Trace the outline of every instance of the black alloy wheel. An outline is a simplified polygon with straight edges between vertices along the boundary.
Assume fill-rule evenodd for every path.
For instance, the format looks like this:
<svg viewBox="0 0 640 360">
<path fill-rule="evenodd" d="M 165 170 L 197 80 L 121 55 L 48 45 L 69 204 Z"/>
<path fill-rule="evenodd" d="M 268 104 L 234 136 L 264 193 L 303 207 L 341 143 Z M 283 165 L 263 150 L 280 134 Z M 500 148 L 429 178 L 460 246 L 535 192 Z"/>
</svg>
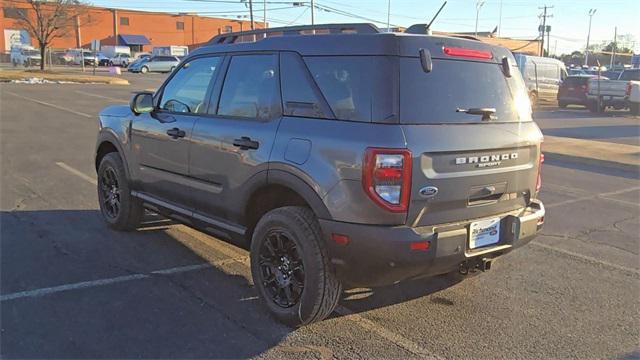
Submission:
<svg viewBox="0 0 640 360">
<path fill-rule="evenodd" d="M 297 248 L 296 244 L 292 239 L 292 235 L 284 229 L 272 229 L 267 234 L 260 249 L 259 258 L 261 281 L 266 291 L 274 303 L 283 308 L 288 308 L 296 305 L 299 301 L 304 289 L 304 282 L 305 278 L 303 262 Z"/>
<path fill-rule="evenodd" d="M 110 218 L 113 219 L 117 218 L 121 208 L 121 191 L 118 182 L 117 176 L 115 170 L 111 167 L 107 167 L 100 178 L 100 189 L 102 197 L 103 207 L 105 211 L 105 215 Z"/>
</svg>

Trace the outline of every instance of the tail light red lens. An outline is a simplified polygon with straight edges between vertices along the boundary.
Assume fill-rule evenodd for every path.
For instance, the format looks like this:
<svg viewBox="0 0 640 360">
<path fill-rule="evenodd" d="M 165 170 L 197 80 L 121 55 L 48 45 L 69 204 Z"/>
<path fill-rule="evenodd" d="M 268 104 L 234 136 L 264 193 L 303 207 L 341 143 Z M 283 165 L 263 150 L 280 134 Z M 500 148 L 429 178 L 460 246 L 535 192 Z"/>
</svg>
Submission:
<svg viewBox="0 0 640 360">
<path fill-rule="evenodd" d="M 632 84 L 633 83 L 629 82 L 626 87 L 626 92 L 625 90 L 626 96 L 630 96 L 631 94 Z"/>
<path fill-rule="evenodd" d="M 408 208 L 411 188 L 412 160 L 411 152 L 406 149 L 367 148 L 364 159 L 362 180 L 364 189 L 367 194 L 376 204 L 389 211 L 394 212 L 406 212 Z"/>
<path fill-rule="evenodd" d="M 587 93 L 588 91 L 588 87 L 585 83 L 584 85 L 581 85 L 581 88 L 584 93 Z"/>
<path fill-rule="evenodd" d="M 444 47 L 443 50 L 444 53 L 449 56 L 462 57 L 472 58 L 487 59 L 492 59 L 492 52 L 488 51 L 471 49 L 462 48 L 448 47 Z"/>
<path fill-rule="evenodd" d="M 537 180 L 535 192 L 536 191 L 537 194 L 540 191 L 542 183 L 541 182 L 541 167 L 544 162 L 544 155 L 542 152 L 540 155 L 539 162 Z"/>
</svg>

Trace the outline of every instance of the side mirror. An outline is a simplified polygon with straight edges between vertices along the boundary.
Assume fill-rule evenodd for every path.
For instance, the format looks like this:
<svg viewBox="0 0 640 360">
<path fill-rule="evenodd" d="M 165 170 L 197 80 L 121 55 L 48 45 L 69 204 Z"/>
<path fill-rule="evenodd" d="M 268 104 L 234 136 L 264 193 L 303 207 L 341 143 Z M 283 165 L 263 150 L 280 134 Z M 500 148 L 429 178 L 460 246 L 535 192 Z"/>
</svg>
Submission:
<svg viewBox="0 0 640 360">
<path fill-rule="evenodd" d="M 132 112 L 136 115 L 143 113 L 148 113 L 154 111 L 153 96 L 153 92 L 138 92 L 140 93 L 135 93 L 131 99 L 130 104 L 130 108 Z"/>
</svg>

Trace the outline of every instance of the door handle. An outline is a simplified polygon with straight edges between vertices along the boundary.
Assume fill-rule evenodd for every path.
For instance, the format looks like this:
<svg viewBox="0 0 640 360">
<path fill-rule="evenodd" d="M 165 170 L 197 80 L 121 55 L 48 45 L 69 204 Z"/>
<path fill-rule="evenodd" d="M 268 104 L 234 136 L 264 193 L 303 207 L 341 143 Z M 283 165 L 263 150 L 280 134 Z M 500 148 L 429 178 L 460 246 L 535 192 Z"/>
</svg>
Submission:
<svg viewBox="0 0 640 360">
<path fill-rule="evenodd" d="M 249 137 L 244 136 L 242 137 L 234 140 L 233 143 L 234 146 L 238 147 L 242 150 L 254 149 L 258 149 L 259 147 L 259 143 L 260 142 L 251 140 Z"/>
<path fill-rule="evenodd" d="M 186 134 L 185 131 L 181 130 L 178 128 L 174 128 L 167 130 L 166 134 L 170 136 L 174 139 L 181 138 L 185 137 Z"/>
</svg>

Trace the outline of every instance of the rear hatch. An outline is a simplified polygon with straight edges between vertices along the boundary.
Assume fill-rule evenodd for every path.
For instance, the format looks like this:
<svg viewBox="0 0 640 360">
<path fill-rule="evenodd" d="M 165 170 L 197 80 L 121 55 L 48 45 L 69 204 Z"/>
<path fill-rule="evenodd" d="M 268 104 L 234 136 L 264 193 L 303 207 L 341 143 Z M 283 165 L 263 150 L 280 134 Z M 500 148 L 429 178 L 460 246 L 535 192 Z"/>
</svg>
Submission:
<svg viewBox="0 0 640 360">
<path fill-rule="evenodd" d="M 558 99 L 566 98 L 571 99 L 582 99 L 586 98 L 586 94 L 588 90 L 588 83 L 589 77 L 583 76 L 570 76 L 564 80 L 559 89 L 558 95 Z"/>
<path fill-rule="evenodd" d="M 412 187 L 407 222 L 410 226 L 422 226 L 455 222 L 486 217 L 525 207 L 535 195 L 537 182 L 542 134 L 531 118 L 531 109 L 525 86 L 511 54 L 502 49 L 472 41 L 456 40 L 454 50 L 449 50 L 446 42 L 438 50 L 430 45 L 431 71 L 425 71 L 424 58 L 406 56 L 400 57 L 400 120 L 413 161 Z M 508 64 L 502 65 L 503 57 L 507 57 Z M 468 46 L 474 51 L 464 51 Z"/>
</svg>

